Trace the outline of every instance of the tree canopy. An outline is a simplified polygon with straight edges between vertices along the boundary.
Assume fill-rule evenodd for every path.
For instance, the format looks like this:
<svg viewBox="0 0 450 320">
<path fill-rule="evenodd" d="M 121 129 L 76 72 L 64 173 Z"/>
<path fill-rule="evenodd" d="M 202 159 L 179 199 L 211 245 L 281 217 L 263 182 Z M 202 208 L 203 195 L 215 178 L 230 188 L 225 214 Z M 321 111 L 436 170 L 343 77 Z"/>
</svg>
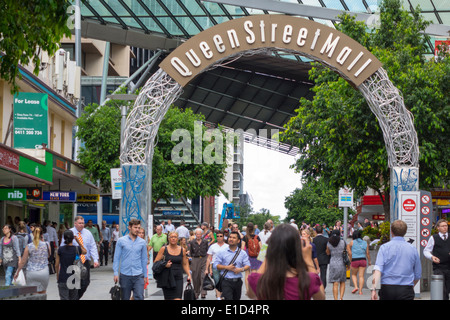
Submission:
<svg viewBox="0 0 450 320">
<path fill-rule="evenodd" d="M 390 173 L 385 145 L 382 132 L 375 116 L 360 92 L 354 89 L 339 75 L 318 63 L 314 63 L 310 73 L 310 79 L 315 83 L 313 100 L 302 98 L 296 116 L 291 119 L 286 126 L 287 130 L 280 136 L 283 141 L 292 143 L 300 149 L 300 156 L 294 167 L 297 172 L 301 172 L 303 180 L 323 179 L 326 184 L 336 190 L 344 186 L 354 189 L 357 196 L 361 196 L 369 187 L 376 190 L 383 201 L 383 194 L 389 195 L 389 177 Z M 450 141 L 450 94 L 450 58 L 446 57 L 438 62 L 426 55 L 428 36 L 423 32 L 428 24 L 417 9 L 410 14 L 402 9 L 400 0 L 385 0 L 380 7 L 380 28 L 368 30 L 364 23 L 355 21 L 354 17 L 347 15 L 341 16 L 342 22 L 335 27 L 362 44 L 380 60 L 390 79 L 403 95 L 406 107 L 414 115 L 414 124 L 418 135 L 420 155 L 420 188 L 443 187 L 448 183 L 450 149 L 446 145 L 446 141 Z M 389 216 L 389 196 L 384 202 L 385 214 Z"/>
<path fill-rule="evenodd" d="M 184 163 L 174 163 L 172 153 L 176 146 L 180 144 L 179 140 L 172 138 L 174 131 L 181 129 L 187 131 L 189 139 L 189 150 L 179 150 L 190 153 L 181 155 L 187 159 L 194 159 L 194 125 L 204 120 L 204 115 L 194 114 L 191 109 L 182 110 L 173 106 L 169 109 L 160 125 L 154 150 L 152 169 L 152 209 L 161 198 L 167 201 L 173 196 L 191 199 L 198 196 L 214 196 L 219 194 L 225 177 L 225 170 L 227 166 L 225 150 L 226 140 L 219 137 L 215 140 L 206 133 L 207 129 L 204 125 L 201 125 L 200 139 L 202 156 L 217 159 L 221 157 L 223 161 L 195 163 L 192 161 Z M 114 101 L 110 100 L 102 108 L 95 104 L 91 104 L 85 108 L 85 111 L 77 121 L 79 128 L 77 135 L 82 142 L 79 154 L 79 161 L 86 169 L 85 179 L 93 181 L 99 180 L 103 190 L 106 192 L 110 190 L 110 169 L 120 167 L 119 153 L 120 149 L 120 105 L 127 101 Z M 220 146 L 223 148 L 213 148 Z"/>
<path fill-rule="evenodd" d="M 18 92 L 17 78 L 20 78 L 19 65 L 27 65 L 32 61 L 35 67 L 34 72 L 37 76 L 40 66 L 40 51 L 46 51 L 50 57 L 57 51 L 61 38 L 65 35 L 70 37 L 70 30 L 66 23 L 69 16 L 67 10 L 71 3 L 69 0 L 2 0 L 0 4 L 1 19 L 0 20 L 0 51 L 1 55 L 0 62 L 0 77 L 11 84 L 13 93 Z"/>
</svg>

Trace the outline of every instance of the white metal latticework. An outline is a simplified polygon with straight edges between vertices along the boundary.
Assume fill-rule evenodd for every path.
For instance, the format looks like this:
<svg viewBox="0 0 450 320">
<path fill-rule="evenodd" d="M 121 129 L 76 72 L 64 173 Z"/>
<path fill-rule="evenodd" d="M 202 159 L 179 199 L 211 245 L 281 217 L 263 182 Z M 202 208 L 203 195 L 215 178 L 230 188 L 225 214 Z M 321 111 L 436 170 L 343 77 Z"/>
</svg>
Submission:
<svg viewBox="0 0 450 320">
<path fill-rule="evenodd" d="M 127 118 L 127 124 L 125 129 L 121 155 L 120 158 L 122 164 L 145 164 L 152 160 L 154 142 L 161 122 L 171 104 L 178 99 L 182 92 L 182 87 L 160 68 L 146 83 L 135 102 L 134 106 Z"/>
<path fill-rule="evenodd" d="M 381 68 L 360 85 L 358 89 L 364 96 L 372 111 L 376 116 L 378 120 L 384 136 L 388 156 L 389 166 L 390 168 L 406 166 L 419 167 L 419 151 L 417 134 L 414 127 L 413 116 L 405 107 L 403 98 L 398 90 L 389 79 L 385 70 Z"/>
</svg>

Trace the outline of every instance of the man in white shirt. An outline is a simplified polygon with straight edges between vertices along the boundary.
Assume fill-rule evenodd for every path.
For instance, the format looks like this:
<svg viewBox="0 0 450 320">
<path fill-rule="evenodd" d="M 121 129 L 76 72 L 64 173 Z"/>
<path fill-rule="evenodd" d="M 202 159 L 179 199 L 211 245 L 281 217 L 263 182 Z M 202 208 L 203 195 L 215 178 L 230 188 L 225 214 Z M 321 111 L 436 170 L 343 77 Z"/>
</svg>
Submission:
<svg viewBox="0 0 450 320">
<path fill-rule="evenodd" d="M 291 219 L 290 221 L 290 225 L 297 229 L 298 231 L 298 227 L 297 224 L 296 224 L 294 219 Z"/>
<path fill-rule="evenodd" d="M 224 241 L 224 234 L 222 230 L 218 230 L 220 231 L 216 232 L 217 242 L 211 245 L 208 250 L 207 252 L 207 256 L 206 269 L 205 274 L 209 274 L 213 276 L 214 281 L 216 284 L 219 280 L 220 276 L 220 272 L 215 268 L 211 262 L 218 252 L 229 247 Z M 214 290 L 216 291 L 216 298 L 217 300 L 221 300 L 221 294 L 218 290 Z"/>
<path fill-rule="evenodd" d="M 180 225 L 176 230 L 175 232 L 177 233 L 179 238 L 186 238 L 187 241 L 189 241 L 190 235 L 189 236 L 189 231 L 185 226 L 185 221 L 181 221 Z"/>
<path fill-rule="evenodd" d="M 83 227 L 85 224 L 83 216 L 76 216 L 74 223 L 74 228 L 69 229 L 74 233 L 74 238 L 78 238 L 78 234 L 81 234 L 82 241 L 83 245 L 87 251 L 86 255 L 84 255 L 85 260 L 84 264 L 87 270 L 87 276 L 83 279 L 81 279 L 80 289 L 78 291 L 78 299 L 80 299 L 86 290 L 90 283 L 90 260 L 94 260 L 94 268 L 99 267 L 99 258 L 97 246 L 96 242 L 91 232 Z M 78 242 L 74 239 L 73 245 L 78 246 Z M 62 240 L 61 246 L 65 245 Z"/>
<path fill-rule="evenodd" d="M 438 233 L 434 234 L 429 240 L 427 245 L 424 249 L 423 253 L 426 258 L 432 261 L 434 275 L 444 275 L 444 287 L 443 300 L 449 300 L 450 288 L 450 243 L 448 229 L 448 223 L 446 219 L 441 219 L 437 222 L 436 226 Z"/>
<path fill-rule="evenodd" d="M 172 221 L 173 220 L 169 219 L 167 224 L 166 227 L 166 232 L 169 233 L 173 231 L 175 231 L 175 227 L 172 223 Z"/>
</svg>

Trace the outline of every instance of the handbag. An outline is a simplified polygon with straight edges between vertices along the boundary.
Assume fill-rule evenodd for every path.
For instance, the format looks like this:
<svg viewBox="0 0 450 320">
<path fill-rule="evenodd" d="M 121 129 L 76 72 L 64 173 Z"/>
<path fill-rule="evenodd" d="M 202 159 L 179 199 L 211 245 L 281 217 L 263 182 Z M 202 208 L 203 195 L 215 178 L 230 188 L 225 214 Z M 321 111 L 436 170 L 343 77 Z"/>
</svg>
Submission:
<svg viewBox="0 0 450 320">
<path fill-rule="evenodd" d="M 225 276 L 228 272 L 228 270 L 225 270 L 225 271 L 221 276 L 219 280 L 216 285 L 216 289 L 220 292 L 222 292 L 222 282 L 225 277 Z M 241 250 L 239 247 L 235 255 L 232 260 L 229 264 L 233 264 L 236 260 Z"/>
<path fill-rule="evenodd" d="M 78 253 L 78 251 L 73 264 L 75 266 L 79 269 L 80 275 L 80 279 L 86 279 L 88 272 L 87 268 L 83 263 Z M 77 247 L 77 251 L 78 249 L 80 247 Z M 79 253 L 81 254 L 81 250 Z"/>
<path fill-rule="evenodd" d="M 165 268 L 167 263 L 165 260 L 165 255 L 167 250 L 167 246 L 166 245 L 164 252 L 163 259 L 158 261 L 154 262 L 152 268 L 153 274 L 156 275 L 160 274 Z"/>
<path fill-rule="evenodd" d="M 194 289 L 191 284 L 190 281 L 188 281 L 185 289 L 183 294 L 184 300 L 196 300 L 196 295 Z"/>
<path fill-rule="evenodd" d="M 210 276 L 209 274 L 206 274 L 203 280 L 203 284 L 202 289 L 206 291 L 214 290 L 215 289 L 215 285 L 214 281 Z"/>
<path fill-rule="evenodd" d="M 116 283 L 110 290 L 109 292 L 112 300 L 121 300 L 121 295 L 122 291 L 120 286 Z"/>
</svg>

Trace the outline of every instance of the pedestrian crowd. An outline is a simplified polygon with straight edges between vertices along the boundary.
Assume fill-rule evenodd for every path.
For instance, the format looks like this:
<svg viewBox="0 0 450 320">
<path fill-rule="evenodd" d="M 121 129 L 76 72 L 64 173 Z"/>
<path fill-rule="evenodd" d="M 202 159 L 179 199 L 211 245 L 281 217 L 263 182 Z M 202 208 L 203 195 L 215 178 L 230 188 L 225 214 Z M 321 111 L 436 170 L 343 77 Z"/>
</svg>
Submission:
<svg viewBox="0 0 450 320">
<path fill-rule="evenodd" d="M 244 286 L 249 298 L 263 300 L 298 300 L 325 299 L 325 289 L 329 283 L 335 300 L 343 300 L 348 269 L 354 289 L 352 293 L 362 295 L 365 283 L 364 276 L 367 267 L 372 264 L 368 243 L 362 236 L 362 228 L 371 224 L 367 220 L 351 231 L 351 239 L 344 239 L 340 220 L 331 229 L 324 225 L 310 226 L 303 222 L 299 227 L 294 220 L 276 226 L 268 219 L 261 231 L 252 222 L 240 230 L 236 222 L 219 231 L 205 222 L 193 230 L 189 230 L 183 220 L 177 228 L 169 220 L 155 226 L 153 235 L 146 241 L 145 232 L 139 220 L 133 219 L 129 222 L 127 235 L 120 237 L 118 224 L 109 229 L 104 220 L 101 227 L 94 227 L 91 220 L 85 225 L 83 216 L 76 216 L 73 228 L 64 228 L 62 233 L 56 231 L 48 220 L 43 225 L 27 224 L 22 221 L 5 225 L 2 230 L 4 235 L 0 241 L 0 261 L 5 271 L 5 285 L 9 286 L 24 272 L 27 285 L 36 285 L 39 293 L 46 293 L 50 273 L 56 273 L 59 295 L 62 300 L 79 300 L 90 285 L 90 269 L 108 263 L 108 255 L 111 250 L 115 283 L 120 284 L 122 300 L 142 300 L 148 281 L 148 264 L 153 261 L 153 274 L 166 300 L 183 300 L 184 277 L 192 287 L 196 299 L 205 298 L 208 290 L 214 290 L 217 300 L 240 300 Z M 398 220 L 391 224 L 391 240 L 380 246 L 375 262 L 372 283 L 367 284 L 373 300 L 414 300 L 414 286 L 420 281 L 422 270 L 418 250 L 403 238 L 407 230 L 406 222 Z M 444 276 L 444 300 L 449 300 L 450 278 L 450 244 L 447 220 L 439 220 L 436 224 L 437 231 L 430 239 L 423 253 L 433 264 L 433 273 Z"/>
</svg>

